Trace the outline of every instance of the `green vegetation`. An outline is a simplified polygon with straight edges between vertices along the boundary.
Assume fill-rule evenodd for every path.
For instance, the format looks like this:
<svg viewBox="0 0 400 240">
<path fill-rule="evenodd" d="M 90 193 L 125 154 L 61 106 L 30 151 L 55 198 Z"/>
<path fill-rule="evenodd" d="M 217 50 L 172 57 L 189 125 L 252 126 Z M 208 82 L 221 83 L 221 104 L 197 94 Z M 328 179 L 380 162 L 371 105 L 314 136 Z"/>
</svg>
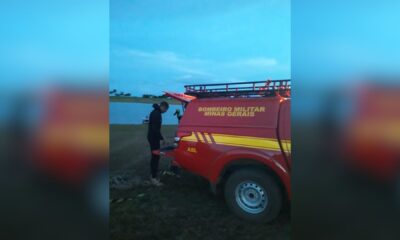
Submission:
<svg viewBox="0 0 400 240">
<path fill-rule="evenodd" d="M 238 218 L 229 211 L 222 197 L 213 195 L 210 190 L 208 182 L 202 178 L 183 171 L 180 179 L 168 176 L 162 176 L 161 180 L 165 185 L 161 187 L 138 185 L 128 190 L 111 190 L 110 199 L 130 199 L 122 202 L 115 201 L 110 204 L 110 229 L 111 239 L 180 239 L 184 240 L 199 239 L 215 240 L 222 239 L 290 239 L 290 220 L 288 206 L 276 221 L 270 224 L 258 224 L 246 222 Z M 125 173 L 147 179 L 149 175 L 149 146 L 146 139 L 147 125 L 110 125 L 110 177 Z M 162 126 L 162 133 L 167 140 L 172 141 L 176 130 L 176 126 Z M 160 161 L 160 170 L 168 169 L 169 160 L 163 156 Z"/>
</svg>

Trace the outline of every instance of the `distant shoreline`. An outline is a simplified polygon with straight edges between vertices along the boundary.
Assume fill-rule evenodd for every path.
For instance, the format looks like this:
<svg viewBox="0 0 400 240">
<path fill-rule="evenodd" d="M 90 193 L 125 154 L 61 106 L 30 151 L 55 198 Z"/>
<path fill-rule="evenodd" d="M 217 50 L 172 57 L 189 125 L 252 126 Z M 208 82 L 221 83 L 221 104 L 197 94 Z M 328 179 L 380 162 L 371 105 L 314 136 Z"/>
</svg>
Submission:
<svg viewBox="0 0 400 240">
<path fill-rule="evenodd" d="M 180 102 L 174 99 L 160 98 L 150 98 L 134 97 L 116 96 L 110 96 L 109 98 L 109 102 L 118 102 L 137 103 L 160 103 L 161 101 L 165 101 L 169 103 L 169 104 L 173 104 L 177 105 L 181 104 Z"/>
</svg>

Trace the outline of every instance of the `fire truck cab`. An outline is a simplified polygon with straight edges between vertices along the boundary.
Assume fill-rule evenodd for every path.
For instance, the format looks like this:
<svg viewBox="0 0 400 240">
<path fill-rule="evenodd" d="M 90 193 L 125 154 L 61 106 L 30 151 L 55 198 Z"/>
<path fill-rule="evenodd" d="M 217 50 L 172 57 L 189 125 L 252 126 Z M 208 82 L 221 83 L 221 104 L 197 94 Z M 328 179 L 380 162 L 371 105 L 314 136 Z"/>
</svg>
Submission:
<svg viewBox="0 0 400 240">
<path fill-rule="evenodd" d="M 166 92 L 167 95 L 182 101 L 184 108 L 184 113 L 179 124 L 173 150 L 163 153 L 174 158 L 173 163 L 186 170 L 206 178 L 210 183 L 214 192 L 223 192 L 226 201 L 231 210 L 240 217 L 248 220 L 268 222 L 276 218 L 279 214 L 284 200 L 290 198 L 291 140 L 290 117 L 290 80 L 246 82 L 223 84 L 212 84 L 190 85 L 185 86 L 186 92 L 182 94 Z"/>
</svg>

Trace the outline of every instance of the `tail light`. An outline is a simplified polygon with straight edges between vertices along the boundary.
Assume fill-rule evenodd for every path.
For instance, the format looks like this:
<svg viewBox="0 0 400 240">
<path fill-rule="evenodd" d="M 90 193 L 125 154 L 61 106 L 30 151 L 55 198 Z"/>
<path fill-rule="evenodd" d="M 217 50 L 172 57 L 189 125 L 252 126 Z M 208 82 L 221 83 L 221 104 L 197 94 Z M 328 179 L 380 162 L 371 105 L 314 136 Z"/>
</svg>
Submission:
<svg viewBox="0 0 400 240">
<path fill-rule="evenodd" d="M 181 138 L 179 137 L 175 137 L 174 140 L 174 144 L 173 145 L 175 148 L 178 147 L 178 144 Z"/>
<path fill-rule="evenodd" d="M 178 132 L 176 137 L 174 139 L 174 145 L 176 148 L 178 144 L 183 137 L 189 136 L 193 133 L 189 132 Z"/>
</svg>

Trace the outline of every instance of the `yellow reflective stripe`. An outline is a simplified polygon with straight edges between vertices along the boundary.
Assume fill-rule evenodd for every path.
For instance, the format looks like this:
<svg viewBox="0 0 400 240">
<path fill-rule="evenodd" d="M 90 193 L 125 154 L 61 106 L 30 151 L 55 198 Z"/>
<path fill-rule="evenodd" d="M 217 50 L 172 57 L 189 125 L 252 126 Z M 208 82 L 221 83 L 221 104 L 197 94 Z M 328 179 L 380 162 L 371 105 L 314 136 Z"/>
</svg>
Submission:
<svg viewBox="0 0 400 240">
<path fill-rule="evenodd" d="M 280 150 L 280 147 L 278 142 L 277 139 L 264 138 L 254 137 L 240 136 L 232 135 L 212 134 L 212 135 L 214 139 L 217 144 L 221 144 L 235 146 L 240 146 L 247 147 L 264 149 L 271 150 L 276 150 L 276 151 Z"/>
<path fill-rule="evenodd" d="M 196 134 L 199 140 L 199 141 L 204 143 L 205 141 L 201 133 L 200 132 L 196 132 L 193 134 Z"/>
<path fill-rule="evenodd" d="M 291 153 L 291 140 L 281 140 L 281 142 L 283 150 L 284 151 L 288 153 Z"/>
<path fill-rule="evenodd" d="M 280 141 L 282 142 L 282 147 L 284 151 L 290 154 L 291 152 L 291 141 L 289 140 L 284 140 Z"/>
<path fill-rule="evenodd" d="M 197 134 L 198 138 L 200 142 L 207 142 L 210 144 L 214 142 L 210 139 L 213 138 L 216 144 L 252 148 L 268 150 L 277 151 L 281 150 L 277 139 L 269 138 L 264 138 L 248 136 L 231 135 L 207 133 L 204 133 L 204 139 L 202 134 L 199 132 L 193 132 L 192 135 L 184 137 L 180 140 L 185 141 L 194 142 L 198 142 L 195 134 Z M 291 140 L 282 140 L 282 145 L 283 151 L 291 153 Z"/>
<path fill-rule="evenodd" d="M 195 135 L 194 134 L 193 132 L 190 136 L 186 136 L 181 138 L 181 141 L 184 141 L 197 142 L 197 139 Z"/>
<path fill-rule="evenodd" d="M 212 133 L 214 134 L 211 135 L 215 136 L 215 135 L 219 136 L 217 135 L 222 136 L 231 136 L 236 138 L 240 138 L 251 139 L 256 140 L 265 139 L 275 141 L 278 139 L 274 138 L 264 138 L 251 136 L 235 135 L 218 134 L 216 134 Z"/>
<path fill-rule="evenodd" d="M 291 153 L 291 149 L 290 145 L 288 146 L 283 144 L 282 146 L 283 150 L 284 151 L 288 153 Z"/>
<path fill-rule="evenodd" d="M 210 137 L 208 133 L 204 133 L 204 135 L 206 139 L 206 141 L 209 141 L 207 142 L 212 143 L 211 137 Z"/>
</svg>

